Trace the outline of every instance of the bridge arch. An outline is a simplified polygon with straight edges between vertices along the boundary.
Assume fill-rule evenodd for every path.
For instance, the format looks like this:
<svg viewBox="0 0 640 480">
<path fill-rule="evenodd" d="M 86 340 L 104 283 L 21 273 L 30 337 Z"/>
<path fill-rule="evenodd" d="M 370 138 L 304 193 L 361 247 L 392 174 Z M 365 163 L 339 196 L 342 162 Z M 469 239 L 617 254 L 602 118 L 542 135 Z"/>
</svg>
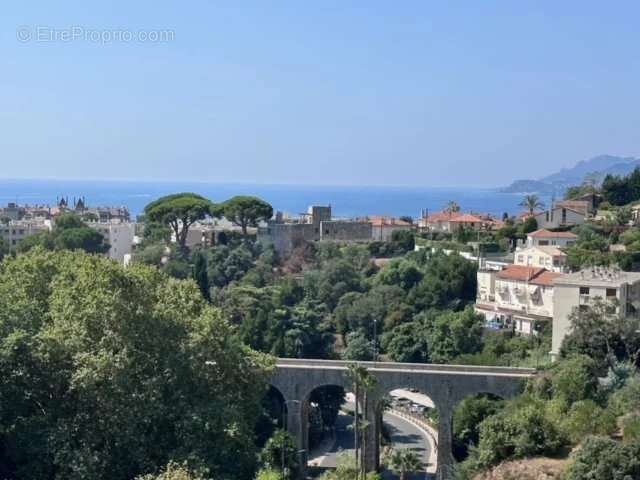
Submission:
<svg viewBox="0 0 640 480">
<path fill-rule="evenodd" d="M 381 392 L 390 391 L 400 387 L 411 386 L 425 392 L 433 401 L 439 413 L 438 423 L 437 480 L 451 479 L 454 461 L 452 452 L 453 432 L 452 418 L 454 409 L 461 400 L 470 395 L 485 392 L 505 398 L 509 398 L 519 393 L 522 381 L 536 374 L 535 369 L 450 365 L 416 364 L 384 362 L 358 362 L 377 378 L 377 390 L 368 396 L 373 405 L 378 405 L 381 398 Z M 305 446 L 306 431 L 304 423 L 306 402 L 311 391 L 318 386 L 327 384 L 348 386 L 349 380 L 346 373 L 351 362 L 322 360 L 278 359 L 272 380 L 272 384 L 281 391 L 288 402 L 293 402 L 287 414 L 288 429 L 296 438 L 301 451 L 306 451 Z M 375 455 L 364 460 L 368 469 L 373 470 L 379 466 L 379 458 L 377 450 Z M 377 433 L 372 430 L 369 434 L 377 439 Z M 366 418 L 371 423 L 376 425 L 375 419 Z M 306 458 L 300 463 L 306 465 Z M 367 448 L 370 453 L 375 448 Z"/>
</svg>

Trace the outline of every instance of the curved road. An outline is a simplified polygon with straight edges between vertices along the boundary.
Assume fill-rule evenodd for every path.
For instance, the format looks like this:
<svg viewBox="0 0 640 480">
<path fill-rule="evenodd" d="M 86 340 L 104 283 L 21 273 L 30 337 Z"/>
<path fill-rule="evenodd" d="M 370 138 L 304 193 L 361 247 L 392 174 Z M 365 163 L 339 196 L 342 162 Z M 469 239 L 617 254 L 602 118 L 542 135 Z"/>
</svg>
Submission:
<svg viewBox="0 0 640 480">
<path fill-rule="evenodd" d="M 430 443 L 421 430 L 402 418 L 386 413 L 383 418 L 385 426 L 391 437 L 393 447 L 401 449 L 409 448 L 415 451 L 426 465 L 428 460 Z M 342 413 L 338 417 L 336 424 L 335 441 L 332 447 L 323 456 L 310 459 L 310 465 L 325 468 L 336 468 L 340 454 L 353 455 L 353 431 L 350 427 L 353 421 L 353 416 Z M 382 477 L 386 480 L 397 479 L 397 475 L 385 470 Z M 427 474 L 423 473 L 406 477 L 411 480 L 425 479 Z M 352 404 L 346 404 L 347 409 L 352 408 Z"/>
</svg>

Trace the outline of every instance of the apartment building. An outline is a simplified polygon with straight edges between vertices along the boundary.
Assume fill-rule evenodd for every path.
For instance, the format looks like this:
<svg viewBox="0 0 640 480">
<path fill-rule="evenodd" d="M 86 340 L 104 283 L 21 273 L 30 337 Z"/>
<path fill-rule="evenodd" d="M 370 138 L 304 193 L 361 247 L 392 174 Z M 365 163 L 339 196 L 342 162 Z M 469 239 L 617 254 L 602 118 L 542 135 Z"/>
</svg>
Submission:
<svg viewBox="0 0 640 480">
<path fill-rule="evenodd" d="M 13 220 L 3 224 L 0 222 L 0 235 L 9 246 L 10 250 L 15 250 L 22 241 L 27 238 L 34 235 L 51 230 L 51 222 L 48 220 L 43 220 Z"/>
<path fill-rule="evenodd" d="M 133 247 L 135 232 L 135 223 L 119 221 L 115 220 L 110 222 L 88 222 L 87 225 L 102 234 L 106 242 L 111 246 L 107 256 L 120 263 L 124 263 L 126 257 L 131 255 Z"/>
<path fill-rule="evenodd" d="M 617 313 L 621 316 L 637 316 L 640 309 L 640 272 L 624 272 L 617 268 L 594 267 L 574 273 L 557 277 L 553 281 L 554 296 L 553 307 L 553 324 L 552 355 L 558 355 L 564 338 L 570 330 L 570 316 L 575 309 L 587 309 L 596 297 L 605 300 L 614 301 L 618 304 Z"/>
<path fill-rule="evenodd" d="M 550 322 L 553 316 L 553 304 L 554 300 L 553 281 L 564 274 L 550 271 L 544 268 L 521 265 L 510 265 L 500 271 L 490 270 L 479 270 L 477 276 L 478 286 L 475 311 L 485 317 L 488 326 L 496 328 L 509 328 L 521 334 L 535 334 L 538 322 Z"/>
</svg>

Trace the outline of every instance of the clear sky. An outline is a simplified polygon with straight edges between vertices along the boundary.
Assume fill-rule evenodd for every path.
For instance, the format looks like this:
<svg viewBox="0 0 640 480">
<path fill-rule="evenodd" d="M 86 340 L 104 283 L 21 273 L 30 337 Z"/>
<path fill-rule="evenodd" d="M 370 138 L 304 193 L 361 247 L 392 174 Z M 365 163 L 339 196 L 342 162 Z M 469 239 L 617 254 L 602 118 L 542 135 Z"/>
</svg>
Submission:
<svg viewBox="0 0 640 480">
<path fill-rule="evenodd" d="M 3 1 L 0 17 L 0 177 L 179 179 L 259 183 L 348 184 L 384 184 L 438 186 L 496 186 L 518 178 L 535 178 L 601 153 L 628 156 L 640 156 L 640 1 L 561 1 L 350 1 L 344 0 L 227 2 L 211 0 L 169 1 L 26 1 Z M 144 37 L 165 36 L 156 42 Z"/>
</svg>

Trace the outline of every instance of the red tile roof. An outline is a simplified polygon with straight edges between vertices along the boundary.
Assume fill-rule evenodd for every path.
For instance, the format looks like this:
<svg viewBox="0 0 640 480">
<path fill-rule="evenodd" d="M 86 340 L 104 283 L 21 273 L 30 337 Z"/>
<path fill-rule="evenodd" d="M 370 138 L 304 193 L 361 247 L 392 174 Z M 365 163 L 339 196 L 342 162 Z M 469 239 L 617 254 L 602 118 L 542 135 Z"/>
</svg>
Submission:
<svg viewBox="0 0 640 480">
<path fill-rule="evenodd" d="M 564 274 L 549 271 L 544 268 L 538 267 L 532 267 L 520 265 L 510 265 L 496 274 L 496 278 L 507 280 L 513 280 L 532 283 L 536 285 L 549 286 L 553 286 L 553 280 Z"/>
<path fill-rule="evenodd" d="M 471 214 L 462 214 L 452 219 L 451 218 L 450 222 L 455 223 L 482 223 L 486 221 L 481 218 Z"/>
<path fill-rule="evenodd" d="M 557 238 L 578 239 L 577 235 L 570 232 L 556 232 L 544 229 L 541 229 L 530 233 L 527 235 L 536 238 Z"/>
<path fill-rule="evenodd" d="M 538 275 L 540 275 L 546 269 L 539 267 L 532 267 L 520 265 L 509 265 L 504 269 L 500 271 L 496 274 L 496 277 L 502 279 L 524 281 L 522 282 L 530 281 Z"/>
<path fill-rule="evenodd" d="M 454 212 L 442 211 L 440 212 L 436 212 L 429 215 L 424 219 L 429 223 L 435 222 L 448 221 L 461 215 L 461 212 Z"/>
<path fill-rule="evenodd" d="M 538 285 L 547 286 L 553 286 L 553 280 L 564 275 L 560 273 L 548 271 L 544 271 L 532 280 L 529 283 Z"/>
<path fill-rule="evenodd" d="M 396 218 L 383 216 L 370 216 L 369 219 L 373 226 L 379 227 L 384 226 L 410 226 L 413 224 Z"/>
</svg>

